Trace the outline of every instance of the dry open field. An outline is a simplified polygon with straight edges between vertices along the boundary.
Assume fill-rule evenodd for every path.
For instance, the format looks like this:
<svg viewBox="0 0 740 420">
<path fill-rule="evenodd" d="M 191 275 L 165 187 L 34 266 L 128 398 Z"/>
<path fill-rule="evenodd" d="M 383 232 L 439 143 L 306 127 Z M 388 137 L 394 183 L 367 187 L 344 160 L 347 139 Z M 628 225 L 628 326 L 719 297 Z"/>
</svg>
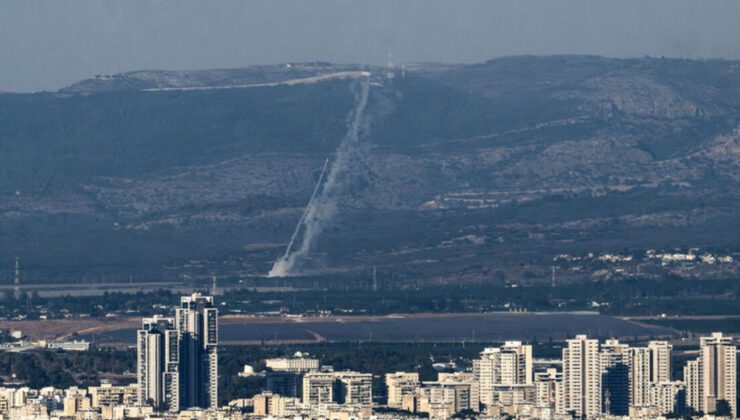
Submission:
<svg viewBox="0 0 740 420">
<path fill-rule="evenodd" d="M 582 333 L 597 337 L 639 337 L 672 335 L 674 331 L 669 328 L 648 325 L 619 318 L 589 313 L 476 313 L 472 314 L 402 314 L 383 316 L 362 316 L 307 318 L 287 318 L 236 316 L 231 315 L 220 317 L 220 340 L 224 345 L 269 342 L 368 341 L 402 342 L 423 341 L 498 341 L 508 339 L 560 339 Z M 75 334 L 103 345 L 129 345 L 134 343 L 136 329 L 140 322 L 140 318 L 117 318 L 52 321 L 1 322 L 0 328 L 20 328 L 32 338 L 68 338 Z"/>
</svg>

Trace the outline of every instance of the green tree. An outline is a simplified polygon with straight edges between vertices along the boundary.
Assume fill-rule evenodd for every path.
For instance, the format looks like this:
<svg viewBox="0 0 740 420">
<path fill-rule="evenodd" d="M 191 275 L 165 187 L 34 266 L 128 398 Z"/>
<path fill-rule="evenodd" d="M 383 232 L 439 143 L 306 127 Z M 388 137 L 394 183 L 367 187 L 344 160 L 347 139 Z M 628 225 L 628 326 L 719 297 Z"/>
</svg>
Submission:
<svg viewBox="0 0 740 420">
<path fill-rule="evenodd" d="M 732 416 L 732 412 L 731 407 L 728 401 L 723 399 L 721 399 L 716 401 L 716 408 L 714 412 L 710 413 L 714 415 L 724 417 L 728 417 Z"/>
</svg>

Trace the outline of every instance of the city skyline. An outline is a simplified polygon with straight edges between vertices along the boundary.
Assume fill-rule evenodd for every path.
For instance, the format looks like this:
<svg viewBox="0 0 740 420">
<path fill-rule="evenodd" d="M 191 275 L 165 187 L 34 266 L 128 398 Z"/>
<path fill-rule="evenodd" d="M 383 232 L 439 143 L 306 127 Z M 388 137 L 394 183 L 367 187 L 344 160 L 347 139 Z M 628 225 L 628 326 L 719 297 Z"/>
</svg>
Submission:
<svg viewBox="0 0 740 420">
<path fill-rule="evenodd" d="M 137 331 L 137 382 L 127 387 L 104 382 L 88 389 L 73 388 L 56 391 L 51 387 L 40 393 L 28 388 L 0 388 L 0 411 L 6 415 L 24 412 L 44 416 L 56 406 L 59 413 L 75 417 L 85 412 L 86 418 L 117 419 L 121 416 L 163 413 L 200 418 L 216 413 L 226 419 L 261 418 L 292 418 L 296 416 L 350 416 L 367 420 L 383 407 L 398 410 L 396 415 L 411 418 L 416 414 L 424 414 L 439 420 L 448 419 L 459 413 L 493 416 L 516 416 L 522 418 L 560 419 L 573 415 L 589 419 L 628 416 L 632 418 L 650 418 L 677 413 L 712 413 L 726 408 L 733 417 L 736 412 L 736 349 L 733 338 L 718 332 L 700 337 L 698 353 L 683 366 L 683 380 L 673 380 L 673 344 L 663 340 L 649 340 L 636 345 L 615 339 L 599 340 L 581 334 L 564 341 L 559 359 L 535 359 L 538 350 L 530 344 L 511 340 L 496 346 L 485 345 L 467 369 L 438 371 L 436 380 L 421 379 L 418 372 L 408 371 L 386 372 L 384 378 L 385 396 L 379 400 L 375 395 L 376 384 L 373 374 L 321 365 L 320 360 L 305 352 L 264 360 L 265 371 L 256 371 L 250 366 L 244 367 L 243 378 L 266 378 L 266 386 L 250 396 L 224 403 L 218 402 L 218 390 L 210 387 L 209 373 L 199 370 L 216 360 L 218 341 L 218 314 L 213 297 L 196 294 L 182 296 L 173 316 L 158 316 L 141 318 L 142 328 Z"/>
</svg>

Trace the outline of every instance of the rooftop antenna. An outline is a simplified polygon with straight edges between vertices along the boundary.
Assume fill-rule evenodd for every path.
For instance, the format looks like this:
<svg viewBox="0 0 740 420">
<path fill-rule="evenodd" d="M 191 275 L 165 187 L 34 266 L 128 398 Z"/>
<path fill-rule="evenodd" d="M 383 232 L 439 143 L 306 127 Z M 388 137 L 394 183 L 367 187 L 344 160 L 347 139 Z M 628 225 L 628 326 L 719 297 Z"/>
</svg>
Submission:
<svg viewBox="0 0 740 420">
<path fill-rule="evenodd" d="M 19 257 L 15 256 L 15 265 L 14 286 L 14 292 L 15 298 L 17 301 L 20 297 L 20 270 Z"/>
</svg>

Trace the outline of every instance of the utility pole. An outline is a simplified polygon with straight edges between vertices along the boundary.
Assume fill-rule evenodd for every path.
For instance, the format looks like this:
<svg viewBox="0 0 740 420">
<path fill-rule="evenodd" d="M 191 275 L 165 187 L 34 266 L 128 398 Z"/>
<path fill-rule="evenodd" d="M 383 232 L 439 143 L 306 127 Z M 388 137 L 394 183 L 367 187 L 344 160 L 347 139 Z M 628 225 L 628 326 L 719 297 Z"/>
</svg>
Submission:
<svg viewBox="0 0 740 420">
<path fill-rule="evenodd" d="M 556 269 L 555 265 L 552 265 L 551 268 L 551 287 L 556 287 Z"/>
<path fill-rule="evenodd" d="M 15 256 L 15 265 L 14 286 L 14 295 L 16 300 L 20 300 L 20 272 L 19 257 Z"/>
<path fill-rule="evenodd" d="M 377 270 L 376 266 L 373 266 L 372 278 L 373 284 L 373 291 L 376 292 L 378 291 L 377 276 Z"/>
</svg>

